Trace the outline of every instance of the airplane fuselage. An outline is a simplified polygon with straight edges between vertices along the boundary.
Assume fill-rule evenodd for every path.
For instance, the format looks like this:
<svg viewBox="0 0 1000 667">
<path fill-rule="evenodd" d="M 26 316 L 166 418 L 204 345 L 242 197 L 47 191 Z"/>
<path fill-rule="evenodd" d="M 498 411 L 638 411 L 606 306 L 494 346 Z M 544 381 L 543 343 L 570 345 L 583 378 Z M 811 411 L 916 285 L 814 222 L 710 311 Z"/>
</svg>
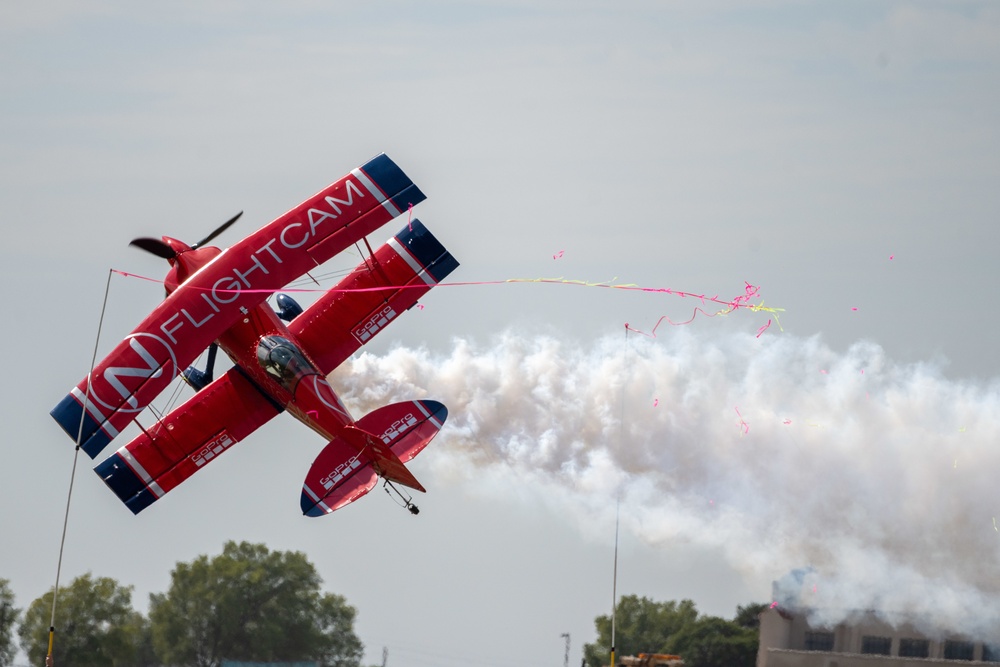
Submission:
<svg viewBox="0 0 1000 667">
<path fill-rule="evenodd" d="M 310 359 L 289 329 L 268 304 L 264 303 L 246 313 L 243 319 L 232 326 L 218 339 L 218 344 L 259 390 L 274 403 L 329 441 L 355 421 L 314 362 Z"/>
<path fill-rule="evenodd" d="M 355 422 L 313 360 L 309 358 L 288 328 L 268 304 L 264 302 L 250 309 L 242 308 L 243 316 L 220 336 L 217 343 L 256 388 L 278 407 L 285 410 L 329 441 L 345 427 Z M 168 294 L 173 291 L 189 277 L 219 258 L 221 251 L 213 246 L 193 250 L 181 248 L 164 283 Z M 182 243 L 171 239 L 176 245 Z"/>
</svg>

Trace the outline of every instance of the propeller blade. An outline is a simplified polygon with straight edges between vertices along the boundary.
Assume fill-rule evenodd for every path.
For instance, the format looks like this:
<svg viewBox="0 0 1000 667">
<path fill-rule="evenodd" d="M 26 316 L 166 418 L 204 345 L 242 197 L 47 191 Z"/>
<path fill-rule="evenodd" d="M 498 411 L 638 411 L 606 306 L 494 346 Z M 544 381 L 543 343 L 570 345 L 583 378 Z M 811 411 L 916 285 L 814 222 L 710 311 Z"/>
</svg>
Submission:
<svg viewBox="0 0 1000 667">
<path fill-rule="evenodd" d="M 240 211 L 240 212 L 216 229 L 205 238 L 192 245 L 191 248 L 195 249 L 211 241 L 223 232 L 240 218 L 244 211 Z"/>
<path fill-rule="evenodd" d="M 129 245 L 139 248 L 164 259 L 171 259 L 176 256 L 176 252 L 167 244 L 163 240 L 147 237 L 141 237 L 132 240 Z"/>
</svg>

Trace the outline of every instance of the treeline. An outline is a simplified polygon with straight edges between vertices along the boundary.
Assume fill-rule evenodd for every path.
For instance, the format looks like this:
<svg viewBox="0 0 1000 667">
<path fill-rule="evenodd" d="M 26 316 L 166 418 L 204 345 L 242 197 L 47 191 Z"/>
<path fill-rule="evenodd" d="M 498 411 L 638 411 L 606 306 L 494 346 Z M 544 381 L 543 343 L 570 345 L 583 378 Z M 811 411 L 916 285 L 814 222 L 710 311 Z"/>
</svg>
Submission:
<svg viewBox="0 0 1000 667">
<path fill-rule="evenodd" d="M 314 661 L 325 667 L 355 667 L 360 664 L 364 646 L 352 630 L 356 612 L 342 596 L 320 592 L 321 578 L 302 552 L 271 552 L 262 544 L 227 542 L 221 554 L 212 558 L 203 555 L 188 563 L 177 563 L 167 593 L 151 595 L 148 618 L 133 609 L 131 601 L 132 586 L 122 586 L 113 579 L 85 574 L 59 590 L 57 602 L 57 630 L 52 654 L 55 667 L 159 667 L 163 665 L 188 665 L 194 667 L 217 667 L 223 659 L 280 662 Z M 8 581 L 0 579 L 0 667 L 10 666 L 16 654 L 15 631 L 32 665 L 44 665 L 48 651 L 49 627 L 53 598 L 52 590 L 32 602 L 23 613 L 15 607 Z"/>
<path fill-rule="evenodd" d="M 634 595 L 625 595 L 618 601 L 615 616 L 615 641 L 616 657 L 637 655 L 641 653 L 679 654 L 683 659 L 686 667 L 751 667 L 755 665 L 759 639 L 759 614 L 767 608 L 767 604 L 752 604 L 737 607 L 737 613 L 731 621 L 720 617 L 699 615 L 694 602 L 690 600 L 659 602 Z M 609 615 L 596 617 L 595 622 L 598 638 L 594 643 L 584 645 L 584 662 L 589 667 L 601 667 L 610 663 L 612 620 Z"/>
<path fill-rule="evenodd" d="M 320 575 L 301 552 L 271 552 L 262 544 L 227 542 L 220 555 L 176 564 L 167 593 L 151 595 L 148 618 L 133 609 L 131 600 L 132 588 L 109 578 L 84 575 L 59 589 L 53 658 L 56 667 L 159 667 L 170 665 L 217 667 L 223 661 L 316 662 L 325 667 L 358 667 L 364 648 L 353 628 L 356 612 L 341 596 L 320 591 Z M 658 652 L 680 654 L 688 667 L 754 667 L 758 644 L 759 616 L 766 604 L 739 606 L 733 620 L 699 614 L 692 600 L 660 602 L 628 594 L 620 599 L 615 614 L 616 657 Z M 15 633 L 32 666 L 46 664 L 53 591 L 33 601 L 26 610 L 17 610 L 8 582 L 0 578 L 0 667 L 10 667 L 17 652 Z M 595 618 L 596 642 L 584 645 L 584 663 L 590 667 L 603 667 L 610 662 L 612 618 L 608 615 Z"/>
</svg>

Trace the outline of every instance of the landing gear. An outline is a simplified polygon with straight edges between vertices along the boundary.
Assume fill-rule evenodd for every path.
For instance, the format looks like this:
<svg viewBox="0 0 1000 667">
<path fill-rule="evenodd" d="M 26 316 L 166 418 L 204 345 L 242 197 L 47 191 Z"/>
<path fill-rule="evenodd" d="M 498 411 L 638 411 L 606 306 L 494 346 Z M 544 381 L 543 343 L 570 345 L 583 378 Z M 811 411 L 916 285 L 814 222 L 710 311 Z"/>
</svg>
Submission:
<svg viewBox="0 0 1000 667">
<path fill-rule="evenodd" d="M 189 367 L 182 372 L 182 378 L 192 387 L 197 391 L 199 391 L 212 382 L 215 362 L 218 349 L 217 343 L 212 343 L 208 349 L 208 355 L 206 365 L 206 370 L 202 371 L 193 366 Z"/>
<path fill-rule="evenodd" d="M 303 312 L 302 307 L 291 297 L 283 293 L 276 294 L 276 303 L 279 309 L 276 313 L 280 319 L 290 322 Z"/>
<path fill-rule="evenodd" d="M 398 504 L 406 509 L 413 515 L 419 514 L 420 510 L 412 501 L 412 497 L 400 491 L 396 486 L 386 479 L 383 483 L 383 487 L 388 495 Z M 394 498 L 393 493 L 399 500 Z"/>
</svg>

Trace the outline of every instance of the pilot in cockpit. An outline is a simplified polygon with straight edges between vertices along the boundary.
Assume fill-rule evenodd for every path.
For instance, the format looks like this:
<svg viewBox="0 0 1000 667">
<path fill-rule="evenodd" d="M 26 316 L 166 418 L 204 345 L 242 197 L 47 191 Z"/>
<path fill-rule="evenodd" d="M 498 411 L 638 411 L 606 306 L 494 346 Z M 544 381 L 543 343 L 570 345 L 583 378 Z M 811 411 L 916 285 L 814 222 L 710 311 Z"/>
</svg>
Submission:
<svg viewBox="0 0 1000 667">
<path fill-rule="evenodd" d="M 302 375 L 309 374 L 312 367 L 298 349 L 288 340 L 279 336 L 265 336 L 260 340 L 257 350 L 258 361 L 268 374 L 287 388 L 292 389 Z"/>
</svg>

